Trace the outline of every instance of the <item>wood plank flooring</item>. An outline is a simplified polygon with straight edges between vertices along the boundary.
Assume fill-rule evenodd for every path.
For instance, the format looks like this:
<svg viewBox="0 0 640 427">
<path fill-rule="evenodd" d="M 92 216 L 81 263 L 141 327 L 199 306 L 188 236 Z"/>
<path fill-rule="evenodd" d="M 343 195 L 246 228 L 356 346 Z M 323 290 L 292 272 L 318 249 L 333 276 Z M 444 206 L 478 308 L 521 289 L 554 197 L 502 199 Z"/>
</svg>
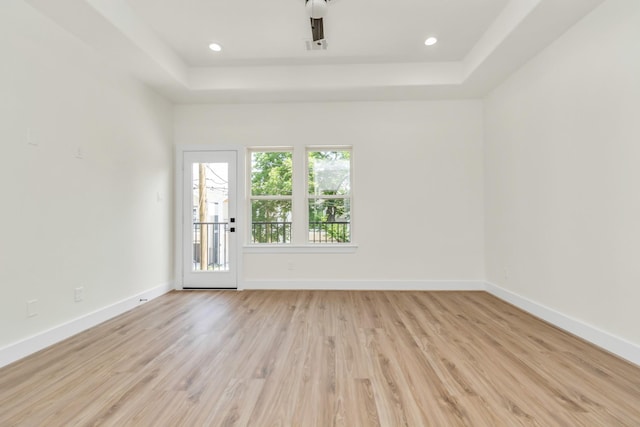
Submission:
<svg viewBox="0 0 640 427">
<path fill-rule="evenodd" d="M 119 317 L 0 370 L 0 426 L 453 426 L 640 426 L 640 368 L 623 361 L 482 292 L 398 292 L 275 291 L 207 292 L 172 292 Z"/>
</svg>

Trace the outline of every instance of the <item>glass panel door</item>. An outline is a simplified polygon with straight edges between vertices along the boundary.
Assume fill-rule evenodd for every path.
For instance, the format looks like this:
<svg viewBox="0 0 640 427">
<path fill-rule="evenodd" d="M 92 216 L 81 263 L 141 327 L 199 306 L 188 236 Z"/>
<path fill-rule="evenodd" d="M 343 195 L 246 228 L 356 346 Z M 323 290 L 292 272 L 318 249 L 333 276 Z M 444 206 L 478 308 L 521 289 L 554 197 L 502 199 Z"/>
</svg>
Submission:
<svg viewBox="0 0 640 427">
<path fill-rule="evenodd" d="M 213 151 L 209 152 L 185 152 L 183 166 L 183 288 L 236 288 L 236 232 L 237 226 L 235 209 L 236 153 L 228 151 Z"/>
</svg>

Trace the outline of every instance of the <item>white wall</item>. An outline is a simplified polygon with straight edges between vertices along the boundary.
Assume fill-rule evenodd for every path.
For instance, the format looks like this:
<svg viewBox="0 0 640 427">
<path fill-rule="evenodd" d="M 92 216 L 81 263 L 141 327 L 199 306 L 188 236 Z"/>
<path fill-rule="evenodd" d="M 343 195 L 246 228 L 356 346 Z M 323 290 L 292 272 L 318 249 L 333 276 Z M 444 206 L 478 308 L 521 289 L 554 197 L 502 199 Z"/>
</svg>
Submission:
<svg viewBox="0 0 640 427">
<path fill-rule="evenodd" d="M 242 146 L 295 146 L 336 144 L 354 146 L 354 242 L 360 245 L 354 254 L 244 254 L 244 278 L 248 280 L 404 280 L 411 281 L 440 280 L 483 280 L 483 247 L 482 128 L 482 104 L 478 101 L 445 101 L 437 102 L 342 103 L 200 106 L 177 106 L 175 112 L 175 143 L 180 144 L 238 144 Z M 288 271 L 289 260 L 294 263 L 295 269 Z"/>
<path fill-rule="evenodd" d="M 612 335 L 640 344 L 640 135 L 640 3 L 636 0 L 608 0 L 499 87 L 487 98 L 485 106 L 485 168 L 486 268 L 488 280 L 510 291 Z"/>
<path fill-rule="evenodd" d="M 0 206 L 0 348 L 75 319 L 172 280 L 172 186 L 171 105 L 144 87 L 112 69 L 86 47 L 19 0 L 4 0 L 0 17 Z M 26 300 L 37 299 L 38 316 L 27 318 Z M 74 287 L 84 286 L 84 302 L 74 303 Z M 32 139 L 38 146 L 28 144 L 27 129 L 31 130 Z M 76 158 L 78 148 L 82 151 L 83 159 Z"/>
</svg>

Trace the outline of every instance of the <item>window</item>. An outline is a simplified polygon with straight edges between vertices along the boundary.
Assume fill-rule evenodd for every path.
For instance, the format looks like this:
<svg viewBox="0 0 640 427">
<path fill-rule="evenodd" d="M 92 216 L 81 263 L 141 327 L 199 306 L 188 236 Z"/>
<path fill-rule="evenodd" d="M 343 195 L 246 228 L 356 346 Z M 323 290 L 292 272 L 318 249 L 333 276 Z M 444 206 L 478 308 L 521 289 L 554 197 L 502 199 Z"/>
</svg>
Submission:
<svg viewBox="0 0 640 427">
<path fill-rule="evenodd" d="M 307 181 L 308 219 L 309 243 L 347 243 L 351 241 L 350 232 L 351 204 L 351 150 L 341 150 L 318 151 L 314 150 L 307 150 L 308 177 Z"/>
<path fill-rule="evenodd" d="M 351 148 L 341 147 L 310 147 L 303 149 L 263 147 L 249 150 L 250 167 L 249 194 L 251 217 L 249 244 L 295 248 L 324 246 L 328 250 L 336 245 L 343 245 L 352 242 L 351 230 L 352 164 Z M 347 250 L 350 246 L 342 246 Z"/>
<path fill-rule="evenodd" d="M 264 243 L 275 244 L 290 243 L 292 234 L 292 200 L 293 176 L 292 151 L 288 150 L 272 151 L 263 151 L 251 150 L 250 200 L 251 216 L 251 243 Z"/>
</svg>

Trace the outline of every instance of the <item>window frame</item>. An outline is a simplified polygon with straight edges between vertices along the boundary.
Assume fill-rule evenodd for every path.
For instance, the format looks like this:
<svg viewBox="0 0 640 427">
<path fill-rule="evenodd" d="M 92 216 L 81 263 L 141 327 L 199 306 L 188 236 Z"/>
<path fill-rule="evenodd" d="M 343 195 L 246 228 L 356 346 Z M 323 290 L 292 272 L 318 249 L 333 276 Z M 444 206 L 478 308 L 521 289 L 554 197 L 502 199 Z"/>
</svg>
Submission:
<svg viewBox="0 0 640 427">
<path fill-rule="evenodd" d="M 272 246 L 277 247 L 289 245 L 294 241 L 293 223 L 295 218 L 294 213 L 295 176 L 295 163 L 294 158 L 295 152 L 293 147 L 274 147 L 263 146 L 259 147 L 251 147 L 247 149 L 247 180 L 247 207 L 248 217 L 247 228 L 248 232 L 246 233 L 248 245 L 257 246 Z M 253 157 L 253 153 L 275 153 L 278 152 L 286 152 L 291 153 L 292 165 L 292 175 L 291 182 L 292 190 L 290 195 L 253 195 L 252 189 Z M 271 242 L 265 243 L 253 242 L 253 202 L 258 200 L 275 201 L 289 201 L 291 206 L 291 218 L 290 243 Z"/>
<path fill-rule="evenodd" d="M 304 181 L 305 203 L 305 221 L 306 231 L 305 236 L 306 244 L 314 246 L 317 245 L 335 245 L 339 246 L 352 244 L 353 238 L 352 228 L 353 218 L 353 205 L 352 201 L 353 195 L 353 150 L 351 146 L 337 146 L 333 145 L 325 146 L 314 146 L 305 146 L 305 154 L 304 169 L 305 177 Z M 310 194 L 309 189 L 310 185 L 309 180 L 309 153 L 314 152 L 340 152 L 350 152 L 349 161 L 349 191 L 348 195 L 314 195 Z M 311 232 L 310 226 L 309 209 L 311 200 L 348 200 L 349 208 L 349 241 L 345 242 L 314 242 L 310 241 L 309 236 Z"/>
<path fill-rule="evenodd" d="M 256 146 L 247 148 L 246 163 L 246 205 L 248 210 L 247 221 L 247 240 L 243 248 L 243 253 L 354 253 L 358 247 L 354 239 L 354 147 L 350 145 L 311 145 L 298 147 L 284 146 Z M 349 196 L 337 196 L 349 200 L 350 210 L 349 226 L 350 230 L 350 242 L 309 242 L 309 203 L 308 178 L 308 153 L 314 151 L 347 151 L 351 152 L 349 166 Z M 292 152 L 292 196 L 253 196 L 251 191 L 252 161 L 252 153 L 257 152 L 284 152 Z M 252 201 L 260 199 L 274 200 L 278 199 L 291 201 L 291 241 L 287 243 L 252 243 L 252 226 L 253 220 Z"/>
</svg>

